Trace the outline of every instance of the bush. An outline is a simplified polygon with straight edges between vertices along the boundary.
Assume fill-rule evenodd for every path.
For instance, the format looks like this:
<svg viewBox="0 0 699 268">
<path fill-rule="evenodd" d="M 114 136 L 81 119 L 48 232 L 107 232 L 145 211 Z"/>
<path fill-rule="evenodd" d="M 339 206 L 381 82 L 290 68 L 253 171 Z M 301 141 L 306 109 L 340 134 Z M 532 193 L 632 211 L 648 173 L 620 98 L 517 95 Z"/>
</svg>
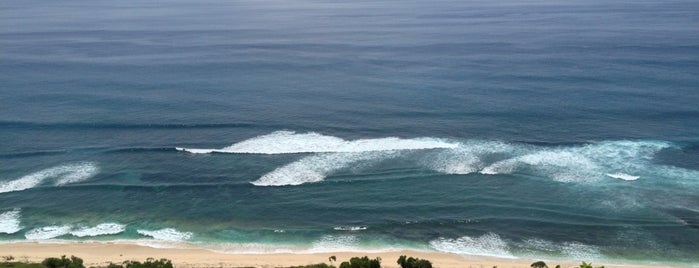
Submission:
<svg viewBox="0 0 699 268">
<path fill-rule="evenodd" d="M 401 267 L 402 268 L 432 268 L 432 263 L 428 260 L 410 257 L 408 257 L 404 255 L 403 255 L 398 258 L 397 262 Z"/>
<path fill-rule="evenodd" d="M 536 261 L 538 262 L 535 262 L 531 264 L 531 268 L 548 268 L 548 267 L 545 262 L 541 261 Z"/>
<path fill-rule="evenodd" d="M 340 268 L 381 268 L 380 263 L 381 259 L 377 257 L 376 259 L 370 259 L 366 256 L 360 258 L 359 257 L 355 257 L 351 258 L 349 262 L 343 262 L 340 264 Z"/>
<path fill-rule="evenodd" d="M 581 265 L 580 264 L 579 268 L 606 268 L 603 266 L 593 267 L 591 263 L 587 263 L 583 261 Z"/>
<path fill-rule="evenodd" d="M 173 268 L 173 265 L 171 261 L 167 259 L 162 259 L 156 260 L 152 258 L 148 258 L 145 262 L 142 263 L 137 261 L 126 261 L 124 262 L 122 267 L 125 268 Z M 111 267 L 114 268 L 118 268 L 116 267 Z"/>
<path fill-rule="evenodd" d="M 42 261 L 42 265 L 46 266 L 48 268 L 86 268 L 83 264 L 83 260 L 80 258 L 73 256 L 71 256 L 69 260 L 64 254 L 61 258 L 47 258 Z"/>
<path fill-rule="evenodd" d="M 301 266 L 294 266 L 288 268 L 334 268 L 336 267 L 323 263 L 319 263 L 321 264 L 316 264 Z"/>
</svg>

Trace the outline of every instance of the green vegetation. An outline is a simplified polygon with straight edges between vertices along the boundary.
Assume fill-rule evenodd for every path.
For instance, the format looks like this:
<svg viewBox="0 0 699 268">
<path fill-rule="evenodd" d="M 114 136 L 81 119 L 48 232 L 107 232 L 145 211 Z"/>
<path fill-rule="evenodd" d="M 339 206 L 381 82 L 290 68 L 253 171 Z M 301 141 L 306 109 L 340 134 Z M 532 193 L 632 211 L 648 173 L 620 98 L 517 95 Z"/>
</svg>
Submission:
<svg viewBox="0 0 699 268">
<path fill-rule="evenodd" d="M 432 268 L 432 263 L 428 260 L 410 257 L 406 257 L 405 255 L 401 255 L 397 261 L 397 262 L 401 267 L 402 268 Z"/>
<path fill-rule="evenodd" d="M 381 268 L 380 263 L 381 259 L 377 257 L 376 259 L 370 259 L 366 256 L 362 257 L 355 257 L 351 258 L 349 262 L 343 262 L 340 264 L 340 268 Z"/>
<path fill-rule="evenodd" d="M 16 259 L 12 256 L 1 256 L 0 268 L 85 268 L 82 259 L 74 256 L 68 258 L 64 255 L 59 258 L 46 258 L 40 263 L 28 263 L 25 258 L 24 262 L 13 261 Z M 173 268 L 172 260 L 148 258 L 145 262 L 131 261 L 125 261 L 121 264 L 110 263 L 107 267 L 90 267 L 93 268 Z M 339 268 L 381 268 L 381 258 L 370 259 L 367 255 L 363 257 L 353 257 L 349 260 L 341 263 Z M 397 262 L 401 268 L 432 268 L 432 263 L 428 260 L 410 257 L 403 255 L 398 258 Z M 289 268 L 335 268 L 335 266 L 323 263 L 308 265 L 287 267 Z M 531 264 L 531 268 L 548 268 L 547 264 L 542 261 L 538 261 Z M 606 268 L 603 266 L 594 266 L 590 263 L 583 262 L 576 268 Z M 338 260 L 334 255 L 328 259 L 331 263 Z M 555 268 L 560 268 L 560 265 L 556 265 Z M 246 268 L 255 268 L 253 267 L 243 267 Z"/>
<path fill-rule="evenodd" d="M 114 264 L 110 264 L 107 268 L 173 268 L 173 265 L 171 261 L 167 259 L 162 259 L 156 260 L 153 258 L 149 258 L 143 263 L 136 261 L 126 261 L 121 265 Z"/>
<path fill-rule="evenodd" d="M 41 264 L 48 268 L 86 268 L 83 264 L 83 260 L 80 258 L 73 256 L 71 256 L 69 260 L 64 254 L 61 258 L 46 258 Z"/>
<path fill-rule="evenodd" d="M 1 258 L 5 261 L 0 262 L 0 268 L 85 268 L 82 259 L 74 256 L 68 258 L 64 255 L 59 258 L 50 257 L 45 259 L 40 263 L 11 262 L 15 258 L 11 256 L 4 256 Z M 174 267 L 171 261 L 167 259 L 162 259 L 156 260 L 152 258 L 148 258 L 145 262 L 131 261 L 126 261 L 121 264 L 117 264 L 111 263 L 104 268 L 172 268 Z M 309 266 L 309 268 L 331 268 L 327 266 Z"/>
<path fill-rule="evenodd" d="M 531 264 L 531 268 L 548 268 L 547 264 L 545 262 L 541 261 L 536 261 L 538 262 L 535 262 Z"/>
<path fill-rule="evenodd" d="M 591 263 L 587 263 L 583 261 L 581 265 L 580 264 L 579 268 L 604 268 L 606 267 L 602 266 L 593 267 Z"/>
<path fill-rule="evenodd" d="M 287 267 L 290 268 L 335 268 L 335 266 L 333 266 L 323 263 L 319 263 L 321 264 L 316 264 L 301 266 L 297 266 Z"/>
<path fill-rule="evenodd" d="M 45 266 L 41 264 L 37 263 L 32 263 L 12 262 L 2 262 L 4 263 L 0 263 L 0 268 L 45 268 Z"/>
</svg>

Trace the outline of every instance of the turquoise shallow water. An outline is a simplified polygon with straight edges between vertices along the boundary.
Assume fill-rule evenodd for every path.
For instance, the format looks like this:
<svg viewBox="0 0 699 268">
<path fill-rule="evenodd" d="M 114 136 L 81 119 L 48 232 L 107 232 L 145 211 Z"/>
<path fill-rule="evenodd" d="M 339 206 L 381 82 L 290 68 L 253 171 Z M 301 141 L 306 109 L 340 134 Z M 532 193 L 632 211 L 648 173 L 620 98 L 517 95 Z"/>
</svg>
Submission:
<svg viewBox="0 0 699 268">
<path fill-rule="evenodd" d="M 156 245 L 182 242 L 232 252 L 313 252 L 407 248 L 510 258 L 534 256 L 592 261 L 607 260 L 696 263 L 699 237 L 699 99 L 699 42 L 694 1 L 531 2 L 448 1 L 354 2 L 319 1 L 143 2 L 44 3 L 26 1 L 0 3 L 0 170 L 0 240 L 127 240 Z"/>
</svg>

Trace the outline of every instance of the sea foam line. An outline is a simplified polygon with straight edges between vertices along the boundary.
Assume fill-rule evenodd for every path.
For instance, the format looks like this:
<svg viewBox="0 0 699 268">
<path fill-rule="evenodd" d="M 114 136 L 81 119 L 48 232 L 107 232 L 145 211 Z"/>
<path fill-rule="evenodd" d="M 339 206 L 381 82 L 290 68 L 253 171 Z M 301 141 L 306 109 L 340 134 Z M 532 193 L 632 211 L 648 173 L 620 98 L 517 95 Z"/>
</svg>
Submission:
<svg viewBox="0 0 699 268">
<path fill-rule="evenodd" d="M 163 228 L 165 229 L 153 230 L 143 230 L 141 229 L 137 230 L 137 233 L 142 235 L 151 237 L 157 240 L 177 242 L 179 241 L 183 241 L 191 239 L 194 233 L 188 232 L 182 232 L 177 230 L 173 228 Z"/>
<path fill-rule="evenodd" d="M 8 211 L 0 214 L 0 233 L 9 234 L 13 234 L 23 229 L 20 224 L 21 224 L 20 220 L 21 212 L 18 208 L 17 210 Z"/>
<path fill-rule="evenodd" d="M 393 137 L 351 140 L 346 140 L 313 132 L 299 133 L 288 131 L 277 131 L 239 142 L 221 149 L 202 149 L 176 148 L 180 150 L 195 153 L 280 154 L 305 153 L 313 153 L 291 163 L 281 166 L 251 182 L 255 186 L 274 186 L 297 185 L 323 181 L 327 176 L 355 165 L 364 166 L 378 163 L 386 159 L 400 157 L 406 155 L 422 157 L 416 162 L 424 167 L 446 174 L 466 174 L 477 173 L 489 175 L 522 173 L 551 179 L 561 182 L 592 182 L 610 178 L 628 181 L 633 181 L 646 177 L 689 177 L 682 174 L 696 174 L 696 171 L 677 168 L 664 168 L 651 161 L 656 153 L 666 148 L 673 147 L 673 143 L 660 141 L 602 141 L 579 145 L 551 147 L 493 141 L 464 140 L 458 141 L 435 138 L 421 138 L 405 139 Z M 414 154 L 398 154 L 405 150 L 430 150 Z M 667 174 L 657 174 L 667 170 Z"/>
<path fill-rule="evenodd" d="M 478 237 L 474 237 L 464 236 L 456 239 L 446 238 L 440 238 L 430 241 L 430 246 L 437 251 L 462 255 L 473 255 L 506 258 L 517 258 L 509 251 L 509 247 L 507 244 L 499 235 L 492 233 L 488 233 Z"/>
<path fill-rule="evenodd" d="M 486 141 L 465 141 L 457 148 L 428 153 L 422 161 L 423 165 L 436 171 L 451 174 L 465 174 L 478 173 L 487 175 L 520 173 L 549 178 L 561 182 L 591 182 L 609 178 L 632 181 L 647 175 L 657 176 L 659 171 L 668 169 L 656 164 L 651 161 L 657 152 L 674 146 L 670 143 L 658 141 L 605 141 L 579 145 L 550 147 L 521 144 Z M 673 174 L 664 174 L 668 176 Z"/>
<path fill-rule="evenodd" d="M 337 152 L 352 153 L 378 151 L 403 150 L 435 149 L 440 148 L 456 148 L 458 144 L 439 139 L 431 138 L 420 138 L 406 139 L 394 137 L 390 137 L 369 139 L 347 140 L 332 136 L 323 135 L 315 132 L 303 133 L 298 133 L 291 131 L 277 131 L 272 133 L 256 137 L 236 143 L 227 147 L 219 149 L 200 149 L 184 148 L 176 147 L 177 150 L 193 153 L 211 153 L 215 152 L 222 153 L 255 154 L 280 154 L 303 153 L 339 153 Z"/>
<path fill-rule="evenodd" d="M 52 226 L 48 226 L 36 228 L 26 232 L 24 237 L 29 240 L 45 240 L 69 234 L 72 228 L 72 225 L 54 225 Z"/>
<path fill-rule="evenodd" d="M 91 227 L 86 226 L 78 229 L 70 231 L 70 234 L 77 237 L 90 237 L 106 235 L 113 235 L 121 233 L 125 231 L 126 225 L 122 224 L 114 223 L 102 223 L 95 226 Z"/>
<path fill-rule="evenodd" d="M 99 169 L 95 163 L 89 162 L 82 162 L 80 163 L 70 164 L 58 166 L 46 169 L 26 175 L 18 179 L 8 181 L 0 183 L 0 193 L 19 191 L 35 187 L 39 185 L 47 179 L 55 179 L 54 184 L 56 186 L 60 186 L 71 183 L 74 183 L 86 180 L 92 177 L 98 173 Z"/>
<path fill-rule="evenodd" d="M 351 165 L 360 162 L 375 162 L 396 156 L 398 152 L 378 152 L 356 153 L 324 153 L 311 155 L 276 169 L 264 175 L 257 180 L 250 183 L 256 186 L 274 186 L 297 185 L 322 181 L 330 174 L 342 169 L 348 168 Z"/>
</svg>

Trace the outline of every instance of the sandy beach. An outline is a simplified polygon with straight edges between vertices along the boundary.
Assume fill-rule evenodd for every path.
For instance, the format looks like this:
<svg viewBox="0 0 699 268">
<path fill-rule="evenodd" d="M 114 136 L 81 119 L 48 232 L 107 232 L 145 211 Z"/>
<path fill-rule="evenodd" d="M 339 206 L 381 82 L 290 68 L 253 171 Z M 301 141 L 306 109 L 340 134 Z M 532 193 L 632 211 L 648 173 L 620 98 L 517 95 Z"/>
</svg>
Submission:
<svg viewBox="0 0 699 268">
<path fill-rule="evenodd" d="M 479 268 L 485 267 L 516 268 L 527 268 L 536 260 L 522 259 L 506 259 L 475 256 L 462 256 L 442 253 L 414 251 L 402 251 L 373 253 L 351 252 L 316 253 L 292 254 L 287 253 L 279 254 L 275 253 L 265 254 L 244 254 L 215 252 L 207 249 L 191 248 L 184 249 L 178 248 L 156 248 L 134 244 L 120 243 L 87 242 L 83 243 L 46 243 L 21 242 L 17 243 L 6 243 L 0 244 L 0 251 L 2 256 L 14 256 L 17 261 L 39 262 L 48 257 L 54 257 L 62 255 L 74 255 L 84 259 L 86 266 L 106 265 L 111 262 L 119 263 L 125 260 L 133 260 L 142 261 L 150 257 L 159 258 L 166 258 L 172 260 L 176 267 L 285 267 L 321 263 L 328 263 L 329 256 L 337 256 L 336 265 L 355 256 L 381 257 L 382 261 L 382 267 L 394 268 L 399 267 L 395 262 L 400 255 L 405 255 L 431 260 L 434 267 L 447 268 L 462 268 L 466 267 Z M 598 263 L 607 267 L 680 267 L 682 266 L 623 264 L 614 265 Z M 563 267 L 576 267 L 579 262 L 568 262 L 548 261 L 552 268 L 558 263 Z"/>
</svg>

